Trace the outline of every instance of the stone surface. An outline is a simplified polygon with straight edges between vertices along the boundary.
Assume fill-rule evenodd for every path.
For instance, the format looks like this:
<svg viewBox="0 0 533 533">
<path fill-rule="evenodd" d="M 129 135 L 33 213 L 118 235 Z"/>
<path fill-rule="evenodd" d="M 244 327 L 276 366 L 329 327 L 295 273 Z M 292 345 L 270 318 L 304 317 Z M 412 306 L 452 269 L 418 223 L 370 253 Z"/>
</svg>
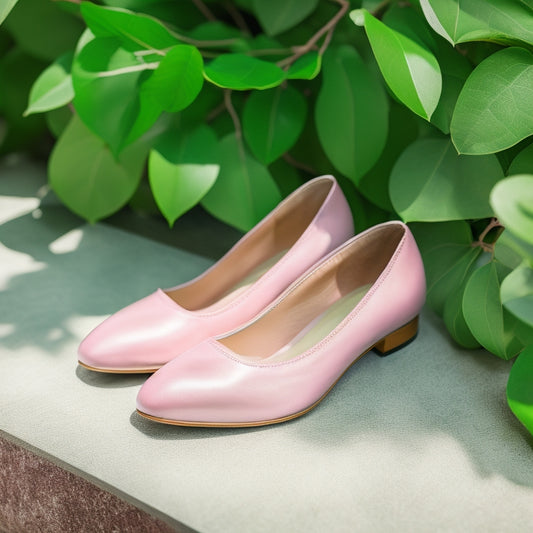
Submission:
<svg viewBox="0 0 533 533">
<path fill-rule="evenodd" d="M 272 427 L 228 430 L 172 427 L 149 422 L 135 414 L 135 397 L 144 377 L 94 374 L 76 366 L 76 349 L 80 340 L 101 318 L 160 286 L 170 286 L 191 278 L 211 261 L 104 225 L 86 225 L 50 200 L 40 204 L 34 195 L 40 169 L 3 166 L 0 170 L 0 328 L 0 429 L 126 496 L 202 533 L 229 532 L 417 531 L 526 532 L 533 528 L 533 441 L 505 405 L 505 386 L 510 364 L 481 351 L 462 351 L 451 342 L 440 321 L 429 312 L 423 314 L 418 340 L 386 359 L 368 353 L 346 373 L 328 397 L 306 416 Z"/>
</svg>

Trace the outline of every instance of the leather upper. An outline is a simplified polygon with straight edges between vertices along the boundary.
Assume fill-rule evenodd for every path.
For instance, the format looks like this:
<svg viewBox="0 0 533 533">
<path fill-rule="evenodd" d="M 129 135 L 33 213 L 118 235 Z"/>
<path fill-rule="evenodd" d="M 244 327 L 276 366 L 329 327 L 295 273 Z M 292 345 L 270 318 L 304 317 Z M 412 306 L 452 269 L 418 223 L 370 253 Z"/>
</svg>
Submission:
<svg viewBox="0 0 533 533">
<path fill-rule="evenodd" d="M 248 321 L 263 309 L 312 265 L 353 235 L 353 221 L 349 206 L 336 180 L 331 176 L 324 176 L 308 182 L 294 192 L 247 234 L 218 262 L 197 278 L 171 289 L 160 290 L 124 308 L 105 320 L 84 339 L 79 348 L 79 359 L 81 363 L 99 370 L 122 371 L 152 371 L 207 338 L 225 333 Z M 240 281 L 236 273 L 241 266 L 244 274 L 262 259 L 261 255 L 278 252 L 283 249 L 280 259 L 257 279 L 226 296 L 221 285 Z M 302 220 L 308 221 L 302 228 Z"/>
<path fill-rule="evenodd" d="M 418 315 L 425 299 L 425 279 L 422 261 L 415 241 L 407 226 L 400 222 L 390 222 L 375 227 L 353 238 L 323 260 L 247 325 L 225 336 L 204 341 L 170 362 L 148 379 L 139 392 L 137 406 L 142 413 L 168 420 L 195 423 L 235 424 L 277 420 L 305 410 L 318 401 L 333 385 L 351 364 L 383 337 L 402 326 Z M 285 317 L 288 322 L 297 320 L 299 314 L 308 313 L 304 300 L 319 291 L 324 301 L 335 300 L 330 295 L 337 285 L 330 285 L 329 279 L 337 280 L 350 273 L 339 273 L 347 254 L 362 255 L 364 248 L 358 243 L 367 236 L 393 226 L 401 229 L 403 234 L 392 255 L 383 267 L 361 301 L 351 310 L 334 330 L 303 352 L 283 361 L 273 362 L 258 360 L 230 348 L 238 346 L 250 353 L 262 353 L 284 335 L 284 326 L 278 321 Z M 314 278 L 319 278 L 326 269 L 330 278 L 316 289 Z M 372 264 L 372 253 L 365 260 L 367 264 Z M 366 276 L 363 268 L 358 276 Z M 254 349 L 253 341 L 259 345 Z M 285 329 L 293 327 L 289 323 Z"/>
</svg>

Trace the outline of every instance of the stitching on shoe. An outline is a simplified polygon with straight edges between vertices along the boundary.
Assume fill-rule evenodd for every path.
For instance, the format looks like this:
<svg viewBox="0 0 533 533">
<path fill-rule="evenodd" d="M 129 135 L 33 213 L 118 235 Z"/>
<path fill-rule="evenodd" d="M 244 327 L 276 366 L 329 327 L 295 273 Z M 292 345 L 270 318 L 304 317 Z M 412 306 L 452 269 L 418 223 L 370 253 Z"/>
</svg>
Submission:
<svg viewBox="0 0 533 533">
<path fill-rule="evenodd" d="M 321 341 L 293 359 L 272 364 L 255 364 L 244 361 L 236 354 L 229 350 L 215 339 L 209 339 L 209 343 L 218 351 L 228 358 L 240 364 L 251 367 L 261 369 L 268 369 L 284 367 L 288 365 L 295 364 L 301 360 L 311 356 L 329 344 L 337 334 L 350 324 L 359 314 L 366 305 L 368 301 L 383 284 L 388 277 L 390 272 L 397 262 L 400 254 L 407 239 L 408 233 L 406 230 L 403 236 L 388 264 L 366 295 L 345 319 Z M 294 290 L 313 274 L 314 269 L 297 284 L 291 289 Z M 324 263 L 320 265 L 321 268 L 330 263 L 337 254 L 335 254 Z M 277 301 L 275 306 L 269 308 L 268 311 L 272 310 L 282 302 L 284 298 Z"/>
</svg>

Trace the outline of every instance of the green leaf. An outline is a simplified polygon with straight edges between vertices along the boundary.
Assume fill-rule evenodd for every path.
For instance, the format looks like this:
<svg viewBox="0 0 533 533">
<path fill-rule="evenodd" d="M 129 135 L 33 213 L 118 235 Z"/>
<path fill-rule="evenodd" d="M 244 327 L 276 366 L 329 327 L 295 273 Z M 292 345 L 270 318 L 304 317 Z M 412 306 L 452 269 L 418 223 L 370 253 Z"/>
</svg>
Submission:
<svg viewBox="0 0 533 533">
<path fill-rule="evenodd" d="M 527 429 L 533 435 L 533 346 L 528 346 L 518 357 L 511 368 L 506 391 L 508 404 L 511 410 L 518 419 Z"/>
<path fill-rule="evenodd" d="M 479 348 L 480 344 L 472 334 L 465 320 L 462 305 L 464 292 L 466 283 L 463 283 L 461 286 L 453 288 L 445 303 L 443 316 L 445 324 L 452 338 L 460 345 L 466 348 L 471 349 Z"/>
<path fill-rule="evenodd" d="M 533 269 L 526 265 L 522 265 L 511 272 L 503 281 L 501 287 L 501 299 L 504 306 L 515 316 L 533 328 Z"/>
<path fill-rule="evenodd" d="M 323 82 L 316 101 L 315 118 L 318 135 L 322 146 L 329 159 L 337 169 L 356 183 L 376 162 L 380 156 L 386 143 L 388 128 L 388 104 L 385 92 L 379 82 L 364 63 L 354 48 L 346 45 L 335 48 L 330 48 L 324 56 L 323 69 Z"/>
<path fill-rule="evenodd" d="M 0 24 L 4 21 L 17 2 L 19 0 L 3 0 L 0 5 Z"/>
<path fill-rule="evenodd" d="M 204 71 L 204 75 L 208 81 L 220 87 L 238 90 L 261 89 L 268 89 L 279 85 L 284 81 L 286 74 L 282 69 L 275 64 L 242 54 L 222 54 L 205 66 Z"/>
<path fill-rule="evenodd" d="M 200 41 L 213 41 L 212 46 L 215 47 L 228 45 L 225 41 L 231 40 L 236 42 L 239 41 L 245 42 L 242 39 L 242 33 L 239 29 L 217 20 L 205 22 L 196 26 L 191 30 L 185 33 L 187 37 Z M 220 41 L 222 42 L 216 45 L 216 41 Z"/>
<path fill-rule="evenodd" d="M 395 209 L 405 221 L 439 221 L 490 217 L 493 213 L 489 203 L 489 195 L 492 188 L 503 176 L 503 172 L 496 157 L 492 155 L 474 157 L 457 154 L 448 139 L 421 139 L 410 145 L 401 155 L 393 169 L 390 180 L 390 196 Z"/>
<path fill-rule="evenodd" d="M 266 91 L 251 93 L 244 107 L 243 118 L 243 131 L 245 139 L 255 157 L 265 165 L 269 165 L 294 145 L 301 133 L 305 123 L 307 108 L 306 100 L 300 92 L 288 85 L 285 89 L 280 87 Z"/>
<path fill-rule="evenodd" d="M 45 117 L 46 123 L 48 128 L 50 132 L 54 137 L 58 138 L 68 125 L 73 115 L 73 111 L 67 106 L 59 108 L 46 112 Z"/>
<path fill-rule="evenodd" d="M 133 146 L 123 152 L 120 158 L 116 160 L 104 142 L 88 130 L 75 115 L 55 146 L 49 162 L 49 178 L 51 187 L 62 201 L 74 212 L 92 222 L 96 221 L 110 215 L 126 204 L 135 191 L 141 178 L 146 152 L 137 146 Z"/>
<path fill-rule="evenodd" d="M 301 22 L 315 10 L 318 4 L 318 0 L 253 0 L 252 3 L 254 11 L 261 25 L 267 34 L 271 36 L 281 33 L 291 28 Z"/>
<path fill-rule="evenodd" d="M 402 34 L 389 28 L 365 10 L 361 9 L 350 12 L 350 16 L 356 25 L 364 26 L 380 69 L 384 78 L 392 91 L 398 98 L 402 102 L 414 112 L 429 121 L 436 108 L 441 94 L 442 82 L 439 64 L 433 54 L 425 47 Z"/>
<path fill-rule="evenodd" d="M 519 152 L 516 156 L 512 161 L 508 169 L 507 173 L 508 175 L 523 174 L 533 174 L 533 143 Z"/>
<path fill-rule="evenodd" d="M 179 40 L 159 21 L 151 17 L 142 14 L 138 14 L 124 9 L 103 7 L 89 2 L 81 2 L 81 13 L 87 25 L 96 37 L 117 37 L 125 48 L 131 51 L 135 51 L 143 49 L 152 50 L 162 50 L 178 44 Z"/>
<path fill-rule="evenodd" d="M 297 59 L 290 67 L 287 73 L 287 77 L 290 79 L 300 79 L 311 80 L 315 78 L 320 71 L 322 62 L 322 56 L 316 51 L 311 51 Z"/>
<path fill-rule="evenodd" d="M 525 1 L 493 0 L 489 2 L 485 0 L 420 0 L 420 4 L 428 22 L 437 33 L 446 39 L 453 45 L 464 42 L 484 40 L 506 44 L 522 41 L 533 45 L 533 11 L 531 5 Z"/>
<path fill-rule="evenodd" d="M 470 62 L 462 55 L 454 49 L 445 41 L 439 41 L 437 56 L 442 72 L 442 93 L 437 107 L 431 118 L 431 122 L 437 126 L 443 133 L 448 134 L 450 130 L 450 125 L 457 100 L 466 81 L 472 70 Z"/>
<path fill-rule="evenodd" d="M 169 132 L 150 153 L 149 160 L 149 179 L 156 203 L 171 227 L 178 218 L 201 200 L 216 181 L 219 171 L 217 147 L 217 139 L 213 131 L 208 126 L 203 125 L 181 137 L 174 132 Z"/>
<path fill-rule="evenodd" d="M 30 93 L 28 106 L 24 113 L 25 116 L 36 113 L 47 111 L 61 107 L 70 102 L 74 98 L 74 93 L 70 71 L 70 67 L 72 62 L 73 54 L 70 52 L 60 57 L 39 76 L 32 87 Z"/>
<path fill-rule="evenodd" d="M 142 85 L 141 94 L 141 100 L 146 98 L 152 100 L 154 106 L 160 105 L 161 110 L 172 112 L 179 111 L 187 107 L 193 102 L 203 86 L 203 62 L 201 54 L 196 47 L 188 45 L 177 45 L 170 49 L 160 62 L 158 67 Z"/>
<path fill-rule="evenodd" d="M 516 320 L 503 309 L 500 297 L 500 284 L 497 269 L 495 262 L 491 261 L 473 272 L 466 285 L 463 301 L 463 311 L 465 320 L 474 336 L 484 348 L 503 359 L 512 359 L 523 347 L 521 343 L 515 336 Z"/>
<path fill-rule="evenodd" d="M 459 152 L 467 154 L 483 154 L 497 152 L 512 146 L 533 133 L 533 54 L 525 49 L 513 47 L 501 50 L 493 54 L 479 64 L 466 81 L 457 101 L 450 128 L 453 142 Z"/>
<path fill-rule="evenodd" d="M 271 211 L 281 199 L 279 191 L 268 170 L 245 151 L 242 141 L 236 138 L 235 134 L 230 134 L 220 141 L 219 145 L 220 155 L 220 173 L 214 185 L 203 199 L 202 204 L 212 215 L 242 231 L 248 231 Z"/>
<path fill-rule="evenodd" d="M 48 0 L 23 0 L 16 4 L 5 21 L 4 25 L 20 48 L 31 55 L 49 62 L 56 60 L 59 56 L 73 49 L 84 28 L 83 24 L 77 17 L 66 12 L 58 6 L 56 2 Z"/>
<path fill-rule="evenodd" d="M 389 181 L 392 170 L 399 156 L 418 136 L 418 118 L 405 107 L 393 101 L 391 105 L 389 116 L 389 129 L 386 144 L 381 156 L 371 170 L 358 180 L 357 185 L 360 192 L 367 198 L 380 208 L 391 212 L 394 210 L 389 195 Z"/>
<path fill-rule="evenodd" d="M 499 219 L 506 227 L 510 231 L 520 238 L 528 243 L 533 244 L 533 175 L 516 175 L 503 180 L 494 187 L 490 197 L 491 203 Z"/>
<path fill-rule="evenodd" d="M 437 42 L 423 15 L 417 11 L 410 4 L 403 4 L 393 3 L 386 11 L 381 20 L 388 27 L 416 42 L 423 47 L 435 52 L 437 48 Z"/>
<path fill-rule="evenodd" d="M 447 300 L 452 292 L 463 285 L 470 275 L 481 252 L 480 247 L 473 248 L 471 231 L 469 226 L 464 220 L 458 221 L 430 223 L 418 223 L 410 225 L 421 252 L 425 267 L 427 282 L 427 299 L 429 306 L 439 314 L 443 314 Z"/>
<path fill-rule="evenodd" d="M 120 42 L 115 38 L 97 38 L 86 44 L 74 61 L 72 68 L 72 77 L 75 94 L 74 105 L 84 123 L 95 133 L 109 144 L 114 153 L 118 153 L 125 143 L 133 141 L 131 133 L 133 129 L 137 137 L 146 131 L 157 119 L 161 111 L 161 107 L 150 99 L 144 99 L 140 104 L 139 97 L 139 86 L 145 78 L 147 68 L 155 68 L 146 65 L 133 54 L 120 47 Z M 142 127 L 135 126 L 142 123 Z"/>
</svg>

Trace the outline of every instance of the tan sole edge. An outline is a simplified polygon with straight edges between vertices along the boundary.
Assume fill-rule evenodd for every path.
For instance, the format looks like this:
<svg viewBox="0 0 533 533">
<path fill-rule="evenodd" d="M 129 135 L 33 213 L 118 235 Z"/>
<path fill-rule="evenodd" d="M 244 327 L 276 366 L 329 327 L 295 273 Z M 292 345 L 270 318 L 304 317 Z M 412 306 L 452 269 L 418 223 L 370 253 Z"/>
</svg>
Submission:
<svg viewBox="0 0 533 533">
<path fill-rule="evenodd" d="M 201 427 L 208 428 L 212 427 L 223 428 L 231 428 L 254 427 L 266 426 L 288 421 L 304 415 L 320 404 L 335 386 L 338 382 L 351 367 L 354 364 L 366 354 L 379 345 L 383 343 L 386 338 L 393 336 L 396 338 L 400 337 L 402 346 L 408 342 L 403 336 L 399 336 L 397 332 L 408 330 L 413 332 L 412 340 L 416 337 L 418 322 L 418 315 L 412 321 L 391 333 L 373 345 L 364 352 L 351 363 L 325 393 L 312 405 L 301 411 L 284 417 L 262 421 L 232 423 L 200 422 L 180 421 L 162 418 L 147 414 L 137 409 L 137 413 L 147 419 L 160 423 L 171 425 L 189 427 Z M 391 346 L 391 351 L 395 348 Z"/>
<path fill-rule="evenodd" d="M 85 364 L 78 360 L 78 364 L 83 367 L 89 370 L 96 372 L 102 373 L 121 374 L 138 374 L 153 373 L 157 371 L 160 367 L 153 368 L 147 369 L 126 369 L 128 370 L 120 369 L 108 369 L 93 367 Z"/>
</svg>

